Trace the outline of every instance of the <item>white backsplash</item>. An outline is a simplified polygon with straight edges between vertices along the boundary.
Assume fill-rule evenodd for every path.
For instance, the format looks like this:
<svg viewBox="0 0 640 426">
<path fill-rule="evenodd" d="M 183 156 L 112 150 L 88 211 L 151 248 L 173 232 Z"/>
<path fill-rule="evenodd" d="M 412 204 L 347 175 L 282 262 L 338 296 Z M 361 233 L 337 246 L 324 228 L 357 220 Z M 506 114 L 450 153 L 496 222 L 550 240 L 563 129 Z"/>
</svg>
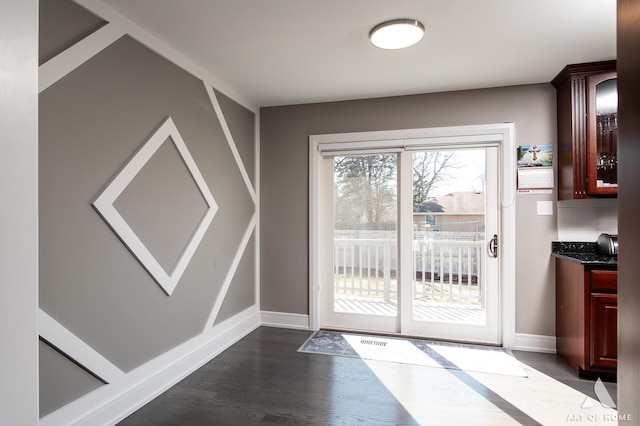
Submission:
<svg viewBox="0 0 640 426">
<path fill-rule="evenodd" d="M 568 241 L 595 242 L 598 236 L 602 233 L 618 234 L 618 218 L 617 199 L 600 199 L 592 200 L 588 200 L 576 200 L 558 201 L 557 208 L 558 241 Z"/>
</svg>

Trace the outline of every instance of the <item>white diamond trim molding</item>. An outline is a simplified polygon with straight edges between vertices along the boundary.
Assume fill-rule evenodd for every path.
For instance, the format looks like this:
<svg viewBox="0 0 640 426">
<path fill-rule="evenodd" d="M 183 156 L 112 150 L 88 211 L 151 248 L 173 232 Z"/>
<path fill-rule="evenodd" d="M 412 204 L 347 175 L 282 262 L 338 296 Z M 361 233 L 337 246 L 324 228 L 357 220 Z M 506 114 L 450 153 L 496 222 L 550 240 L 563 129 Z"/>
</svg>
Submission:
<svg viewBox="0 0 640 426">
<path fill-rule="evenodd" d="M 126 374 L 90 346 L 54 319 L 41 309 L 38 310 L 38 323 L 39 335 L 58 350 L 89 371 L 107 384 L 113 383 L 122 379 Z"/>
<path fill-rule="evenodd" d="M 173 292 L 202 239 L 218 209 L 216 202 L 171 117 L 168 117 L 157 130 L 117 175 L 92 205 L 121 240 L 129 249 L 169 297 Z M 116 209 L 113 204 L 140 171 L 168 138 L 173 141 L 208 206 L 206 212 L 172 271 L 168 274 Z"/>
</svg>

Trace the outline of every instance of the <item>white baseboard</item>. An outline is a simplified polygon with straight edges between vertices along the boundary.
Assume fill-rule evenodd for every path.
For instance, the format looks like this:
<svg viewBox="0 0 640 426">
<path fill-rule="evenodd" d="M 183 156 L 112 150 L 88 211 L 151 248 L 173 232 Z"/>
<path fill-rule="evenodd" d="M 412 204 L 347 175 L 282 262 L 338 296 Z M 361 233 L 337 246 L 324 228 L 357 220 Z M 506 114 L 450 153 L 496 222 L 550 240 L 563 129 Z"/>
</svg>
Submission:
<svg viewBox="0 0 640 426">
<path fill-rule="evenodd" d="M 233 344 L 260 326 L 260 311 L 254 306 L 213 327 L 209 331 L 191 339 L 126 374 L 122 380 L 104 386 L 80 398 L 39 420 L 39 426 L 76 425 L 111 425 L 115 424 L 146 404 L 160 394 L 218 355 Z"/>
<path fill-rule="evenodd" d="M 533 352 L 550 353 L 556 353 L 556 336 L 536 335 L 520 333 L 516 333 L 514 345 L 509 349 Z"/>
<path fill-rule="evenodd" d="M 287 313 L 266 311 L 260 311 L 260 322 L 262 326 L 308 330 L 310 329 L 309 322 L 309 315 Z"/>
</svg>

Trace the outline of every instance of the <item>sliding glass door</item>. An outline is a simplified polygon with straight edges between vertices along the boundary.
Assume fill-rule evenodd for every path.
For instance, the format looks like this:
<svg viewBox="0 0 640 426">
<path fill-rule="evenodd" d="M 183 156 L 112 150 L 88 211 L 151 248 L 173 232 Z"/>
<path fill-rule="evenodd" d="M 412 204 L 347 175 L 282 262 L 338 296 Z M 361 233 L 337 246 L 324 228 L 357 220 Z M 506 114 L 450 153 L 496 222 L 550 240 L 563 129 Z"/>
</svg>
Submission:
<svg viewBox="0 0 640 426">
<path fill-rule="evenodd" d="M 384 152 L 352 152 L 342 155 L 326 155 L 323 161 L 324 218 L 322 327 L 422 336 L 454 340 L 499 343 L 499 290 L 497 248 L 499 216 L 498 187 L 498 147 L 479 144 L 460 148 L 441 148 Z"/>
<path fill-rule="evenodd" d="M 498 235 L 498 151 L 496 147 L 473 147 L 451 150 L 424 150 L 411 152 L 413 170 L 404 172 L 411 175 L 412 196 L 410 212 L 406 211 L 405 221 L 412 228 L 405 231 L 410 242 L 403 247 L 402 281 L 406 284 L 403 289 L 402 333 L 442 339 L 499 343 L 499 307 L 497 243 Z"/>
</svg>

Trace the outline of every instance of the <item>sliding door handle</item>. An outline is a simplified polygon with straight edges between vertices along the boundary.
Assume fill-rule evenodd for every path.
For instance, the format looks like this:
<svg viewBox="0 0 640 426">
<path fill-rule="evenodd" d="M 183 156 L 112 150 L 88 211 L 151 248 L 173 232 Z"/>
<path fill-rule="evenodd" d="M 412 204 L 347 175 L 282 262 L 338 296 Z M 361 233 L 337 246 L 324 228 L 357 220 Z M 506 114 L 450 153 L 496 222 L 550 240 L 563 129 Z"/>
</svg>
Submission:
<svg viewBox="0 0 640 426">
<path fill-rule="evenodd" d="M 488 246 L 488 251 L 491 257 L 496 258 L 497 258 L 498 254 L 498 238 L 497 234 L 494 234 L 493 238 L 489 241 Z"/>
</svg>

